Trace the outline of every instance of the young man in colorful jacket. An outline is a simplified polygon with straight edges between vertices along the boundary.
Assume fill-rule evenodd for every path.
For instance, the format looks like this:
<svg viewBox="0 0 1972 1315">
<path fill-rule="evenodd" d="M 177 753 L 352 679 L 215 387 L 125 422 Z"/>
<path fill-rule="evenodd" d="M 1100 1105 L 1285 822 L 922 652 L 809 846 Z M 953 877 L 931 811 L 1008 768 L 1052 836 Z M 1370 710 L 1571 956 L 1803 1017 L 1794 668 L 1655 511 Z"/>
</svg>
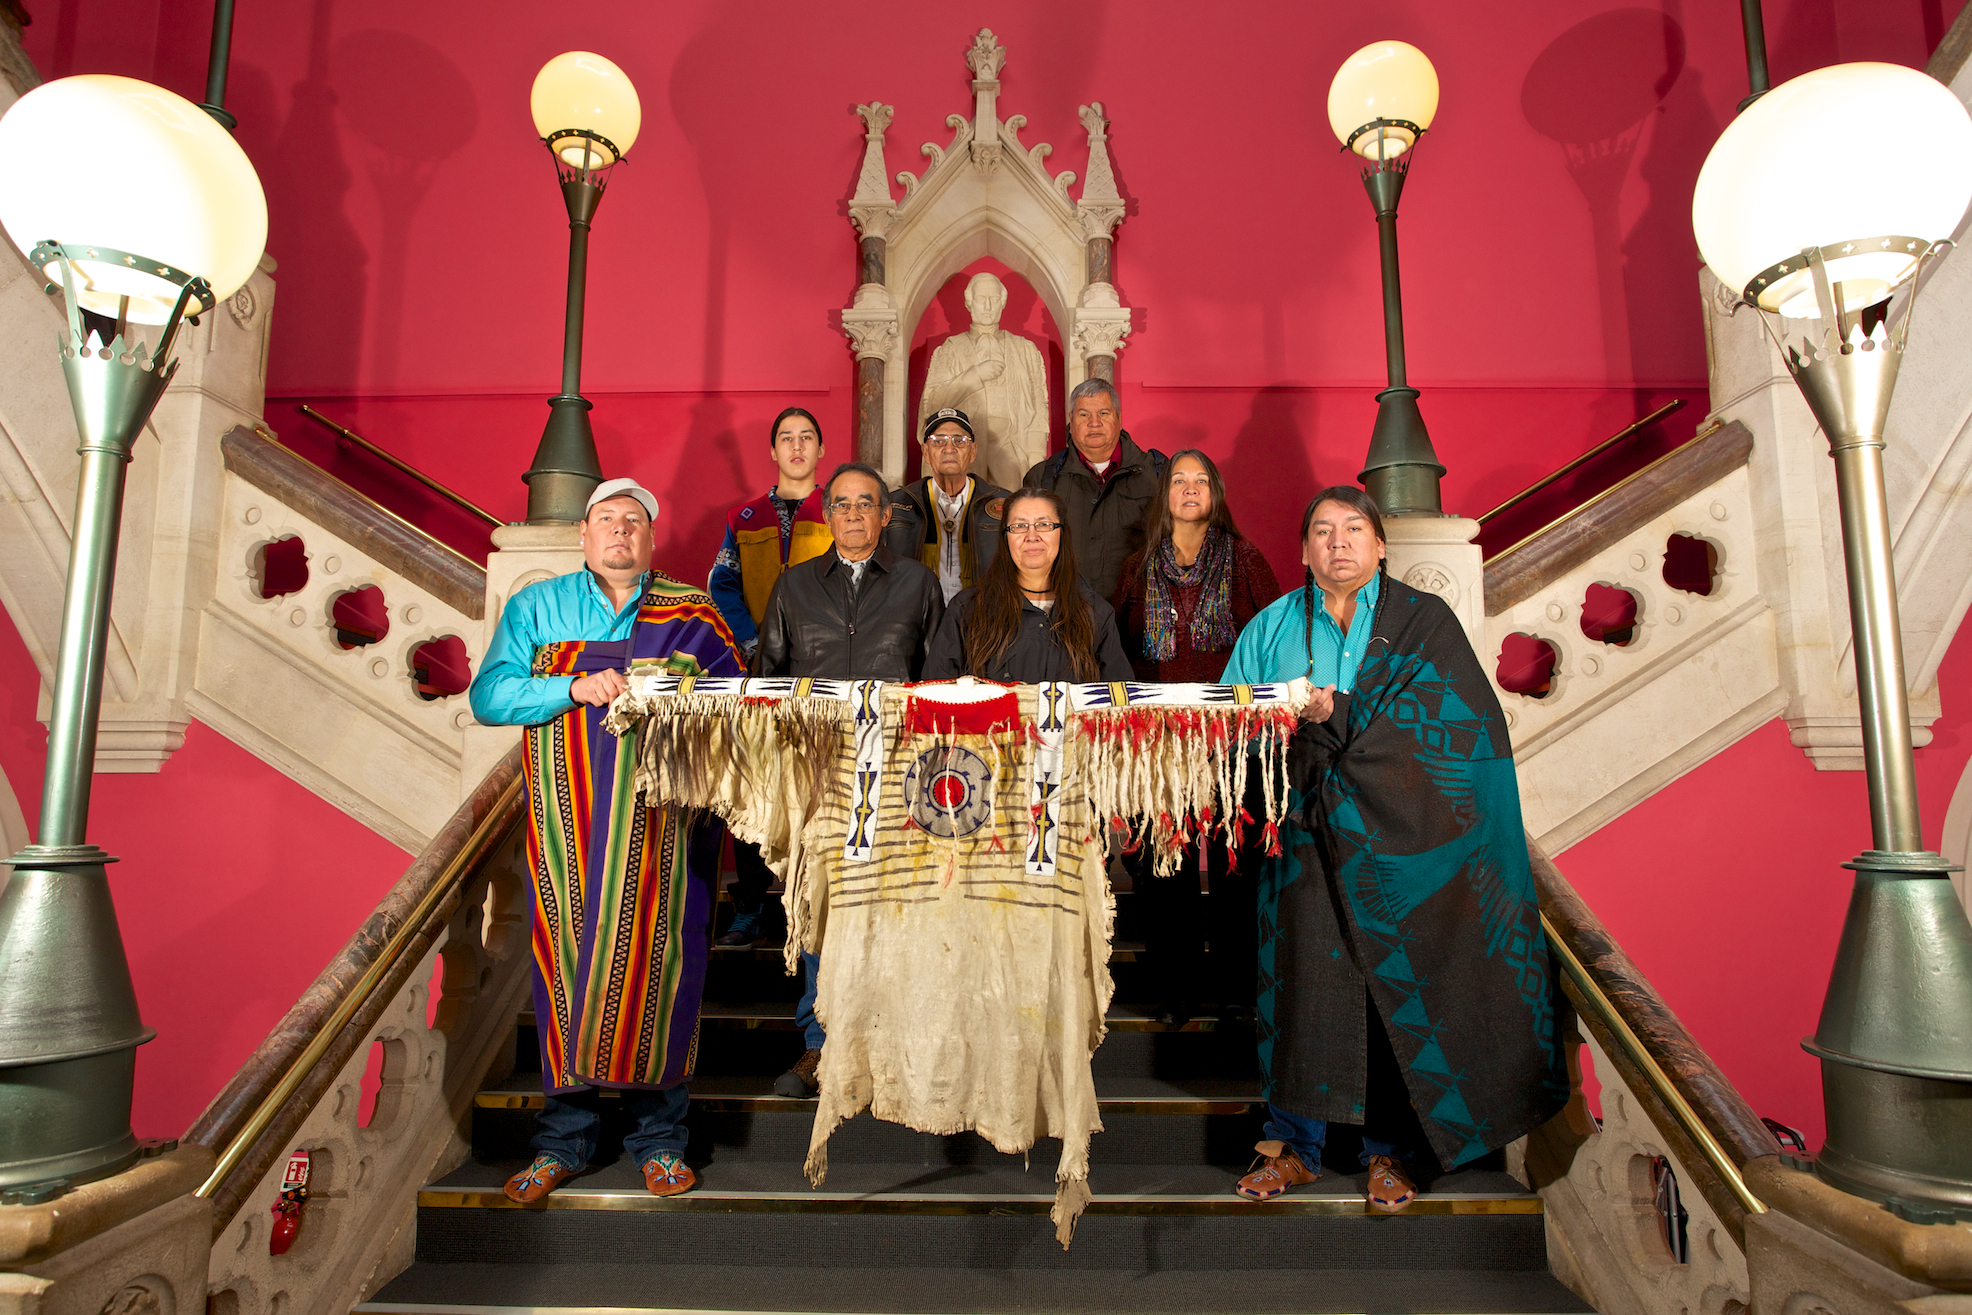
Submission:
<svg viewBox="0 0 1972 1315">
<path fill-rule="evenodd" d="M 824 446 L 819 424 L 808 410 L 793 406 L 779 413 L 770 429 L 770 448 L 778 473 L 777 483 L 763 495 L 730 511 L 725 534 L 706 587 L 749 663 L 758 645 L 759 626 L 776 582 L 788 568 L 827 553 L 833 542 L 817 481 Z M 755 846 L 734 840 L 736 878 L 731 890 L 737 915 L 717 945 L 743 948 L 760 939 L 762 907 L 772 876 Z"/>
</svg>

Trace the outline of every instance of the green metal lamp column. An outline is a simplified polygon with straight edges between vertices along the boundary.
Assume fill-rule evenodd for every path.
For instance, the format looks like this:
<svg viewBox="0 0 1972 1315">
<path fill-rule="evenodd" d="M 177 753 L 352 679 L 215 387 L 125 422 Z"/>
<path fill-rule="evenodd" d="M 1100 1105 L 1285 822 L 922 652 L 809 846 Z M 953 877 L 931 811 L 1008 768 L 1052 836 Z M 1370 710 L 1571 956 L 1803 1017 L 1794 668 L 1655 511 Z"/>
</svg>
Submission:
<svg viewBox="0 0 1972 1315">
<path fill-rule="evenodd" d="M 136 1047 L 156 1034 L 141 1021 L 107 881 L 108 854 L 85 841 L 125 475 L 135 440 L 177 367 L 167 360 L 180 316 L 191 297 L 212 300 L 201 280 L 189 281 L 154 353 L 119 336 L 109 347 L 92 346 L 77 312 L 75 288 L 68 286 L 69 334 L 61 358 L 81 439 L 81 467 L 56 672 L 38 840 L 9 860 L 14 873 L 0 892 L 0 1125 L 0 1186 L 23 1200 L 50 1193 L 62 1183 L 112 1174 L 140 1154 L 129 1123 Z M 53 251 L 40 247 L 31 258 L 38 267 Z"/>
<path fill-rule="evenodd" d="M 588 412 L 594 405 L 579 394 L 585 302 L 587 252 L 592 220 L 605 188 L 595 173 L 564 174 L 561 185 L 569 218 L 570 233 L 561 392 L 549 400 L 551 414 L 529 470 L 523 477 L 528 486 L 527 520 L 529 524 L 572 523 L 582 518 L 589 495 L 603 479 Z"/>
<path fill-rule="evenodd" d="M 1397 208 L 1411 158 L 1410 150 L 1390 160 L 1366 160 L 1362 179 L 1375 211 L 1379 234 L 1385 335 L 1387 387 L 1377 394 L 1378 408 L 1365 467 L 1358 477 L 1385 515 L 1442 515 L 1439 481 L 1446 471 L 1437 458 L 1417 404 L 1418 392 L 1407 383 L 1397 232 Z"/>
<path fill-rule="evenodd" d="M 1827 1137 L 1815 1168 L 1830 1183 L 1922 1221 L 1972 1215 L 1972 926 L 1948 879 L 1953 866 L 1923 847 L 1883 463 L 1885 424 L 1910 321 L 1908 308 L 1896 331 L 1852 336 L 1856 316 L 1840 313 L 1818 248 L 1805 253 L 1823 313 L 1822 340 L 1787 348 L 1787 365 L 1829 440 L 1835 465 L 1855 653 L 1873 848 L 1847 864 L 1857 874 L 1817 1031 L 1802 1046 L 1822 1061 Z"/>
</svg>

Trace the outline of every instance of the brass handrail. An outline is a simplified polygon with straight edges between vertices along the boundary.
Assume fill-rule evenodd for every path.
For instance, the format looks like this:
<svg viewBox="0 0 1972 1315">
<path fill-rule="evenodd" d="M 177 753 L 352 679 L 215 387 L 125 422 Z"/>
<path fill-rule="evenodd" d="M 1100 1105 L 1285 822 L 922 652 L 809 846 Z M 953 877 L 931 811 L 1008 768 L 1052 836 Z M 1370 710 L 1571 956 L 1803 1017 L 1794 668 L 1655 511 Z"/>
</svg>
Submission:
<svg viewBox="0 0 1972 1315">
<path fill-rule="evenodd" d="M 1571 948 L 1565 942 L 1545 911 L 1541 912 L 1541 922 L 1551 947 L 1555 950 L 1566 972 L 1602 1022 L 1608 1027 L 1664 1105 L 1748 1213 L 1764 1214 L 1768 1208 L 1749 1190 L 1737 1166 L 1690 1105 Z"/>
<path fill-rule="evenodd" d="M 304 402 L 296 408 L 304 415 L 315 420 L 337 434 L 443 497 L 496 529 L 506 523 L 438 481 L 398 458 L 348 428 L 329 419 Z"/>
<path fill-rule="evenodd" d="M 513 824 L 507 815 L 516 794 L 524 790 L 524 776 L 516 774 L 408 916 L 402 922 L 341 1003 L 221 1152 L 210 1176 L 193 1195 L 207 1199 L 215 1194 L 307 1077 L 344 1028 L 377 989 L 445 898 L 454 892 L 463 874 L 483 859 L 497 826 Z"/>
<path fill-rule="evenodd" d="M 1475 518 L 1481 524 L 1513 507 L 1549 486 L 1616 444 L 1685 406 L 1686 399 L 1676 399 L 1633 423 L 1596 446 L 1505 501 Z"/>
</svg>

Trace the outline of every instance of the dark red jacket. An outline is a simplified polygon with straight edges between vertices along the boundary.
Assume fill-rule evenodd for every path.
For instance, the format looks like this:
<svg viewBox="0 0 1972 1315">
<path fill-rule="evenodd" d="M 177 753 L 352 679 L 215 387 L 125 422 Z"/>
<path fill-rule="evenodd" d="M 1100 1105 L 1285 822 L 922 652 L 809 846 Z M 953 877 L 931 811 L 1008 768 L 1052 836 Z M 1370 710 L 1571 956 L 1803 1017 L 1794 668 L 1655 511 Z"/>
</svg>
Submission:
<svg viewBox="0 0 1972 1315">
<path fill-rule="evenodd" d="M 1145 595 L 1144 560 L 1149 547 L 1131 557 L 1122 569 L 1114 602 L 1119 635 L 1139 681 L 1171 683 L 1216 683 L 1220 678 L 1231 656 L 1231 644 L 1221 651 L 1199 652 L 1191 647 L 1190 624 L 1204 585 L 1185 588 L 1172 587 L 1172 602 L 1178 614 L 1176 647 L 1172 660 L 1160 663 L 1145 657 Z M 1230 602 L 1235 637 L 1259 611 L 1282 596 L 1274 571 L 1259 550 L 1247 539 L 1234 540 Z"/>
</svg>

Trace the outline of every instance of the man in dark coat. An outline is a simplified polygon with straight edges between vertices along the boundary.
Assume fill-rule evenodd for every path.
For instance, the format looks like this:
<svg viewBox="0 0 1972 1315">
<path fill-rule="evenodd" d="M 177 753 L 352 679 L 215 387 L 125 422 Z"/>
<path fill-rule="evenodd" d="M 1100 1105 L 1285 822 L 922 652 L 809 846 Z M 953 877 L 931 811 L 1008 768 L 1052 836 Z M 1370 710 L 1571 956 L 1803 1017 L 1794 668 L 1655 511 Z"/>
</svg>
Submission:
<svg viewBox="0 0 1972 1315">
<path fill-rule="evenodd" d="M 946 408 L 925 417 L 921 449 L 924 478 L 899 490 L 896 501 L 914 512 L 916 534 L 900 536 L 911 542 L 901 543 L 897 520 L 885 534 L 885 542 L 902 555 L 913 556 L 938 575 L 947 603 L 962 589 L 975 583 L 999 549 L 1006 491 L 970 474 L 979 450 L 970 419 L 961 409 Z"/>
<path fill-rule="evenodd" d="M 1144 547 L 1146 511 L 1160 494 L 1166 460 L 1161 452 L 1141 450 L 1121 427 L 1119 398 L 1112 382 L 1095 376 L 1077 386 L 1070 395 L 1070 446 L 1028 470 L 1025 485 L 1054 491 L 1062 500 L 1081 576 L 1102 599 L 1113 599 L 1123 564 Z"/>
<path fill-rule="evenodd" d="M 752 674 L 855 680 L 913 681 L 919 679 L 945 611 L 945 599 L 936 576 L 922 563 L 898 556 L 884 541 L 893 516 L 889 492 L 880 472 L 862 463 L 840 465 L 822 492 L 833 545 L 820 556 L 788 569 L 776 582 L 762 621 Z M 803 953 L 804 992 L 795 1017 L 806 1041 L 803 1055 L 776 1082 L 777 1095 L 812 1099 L 819 1089 L 818 1068 L 825 1033 L 815 1016 L 819 956 Z"/>
</svg>

